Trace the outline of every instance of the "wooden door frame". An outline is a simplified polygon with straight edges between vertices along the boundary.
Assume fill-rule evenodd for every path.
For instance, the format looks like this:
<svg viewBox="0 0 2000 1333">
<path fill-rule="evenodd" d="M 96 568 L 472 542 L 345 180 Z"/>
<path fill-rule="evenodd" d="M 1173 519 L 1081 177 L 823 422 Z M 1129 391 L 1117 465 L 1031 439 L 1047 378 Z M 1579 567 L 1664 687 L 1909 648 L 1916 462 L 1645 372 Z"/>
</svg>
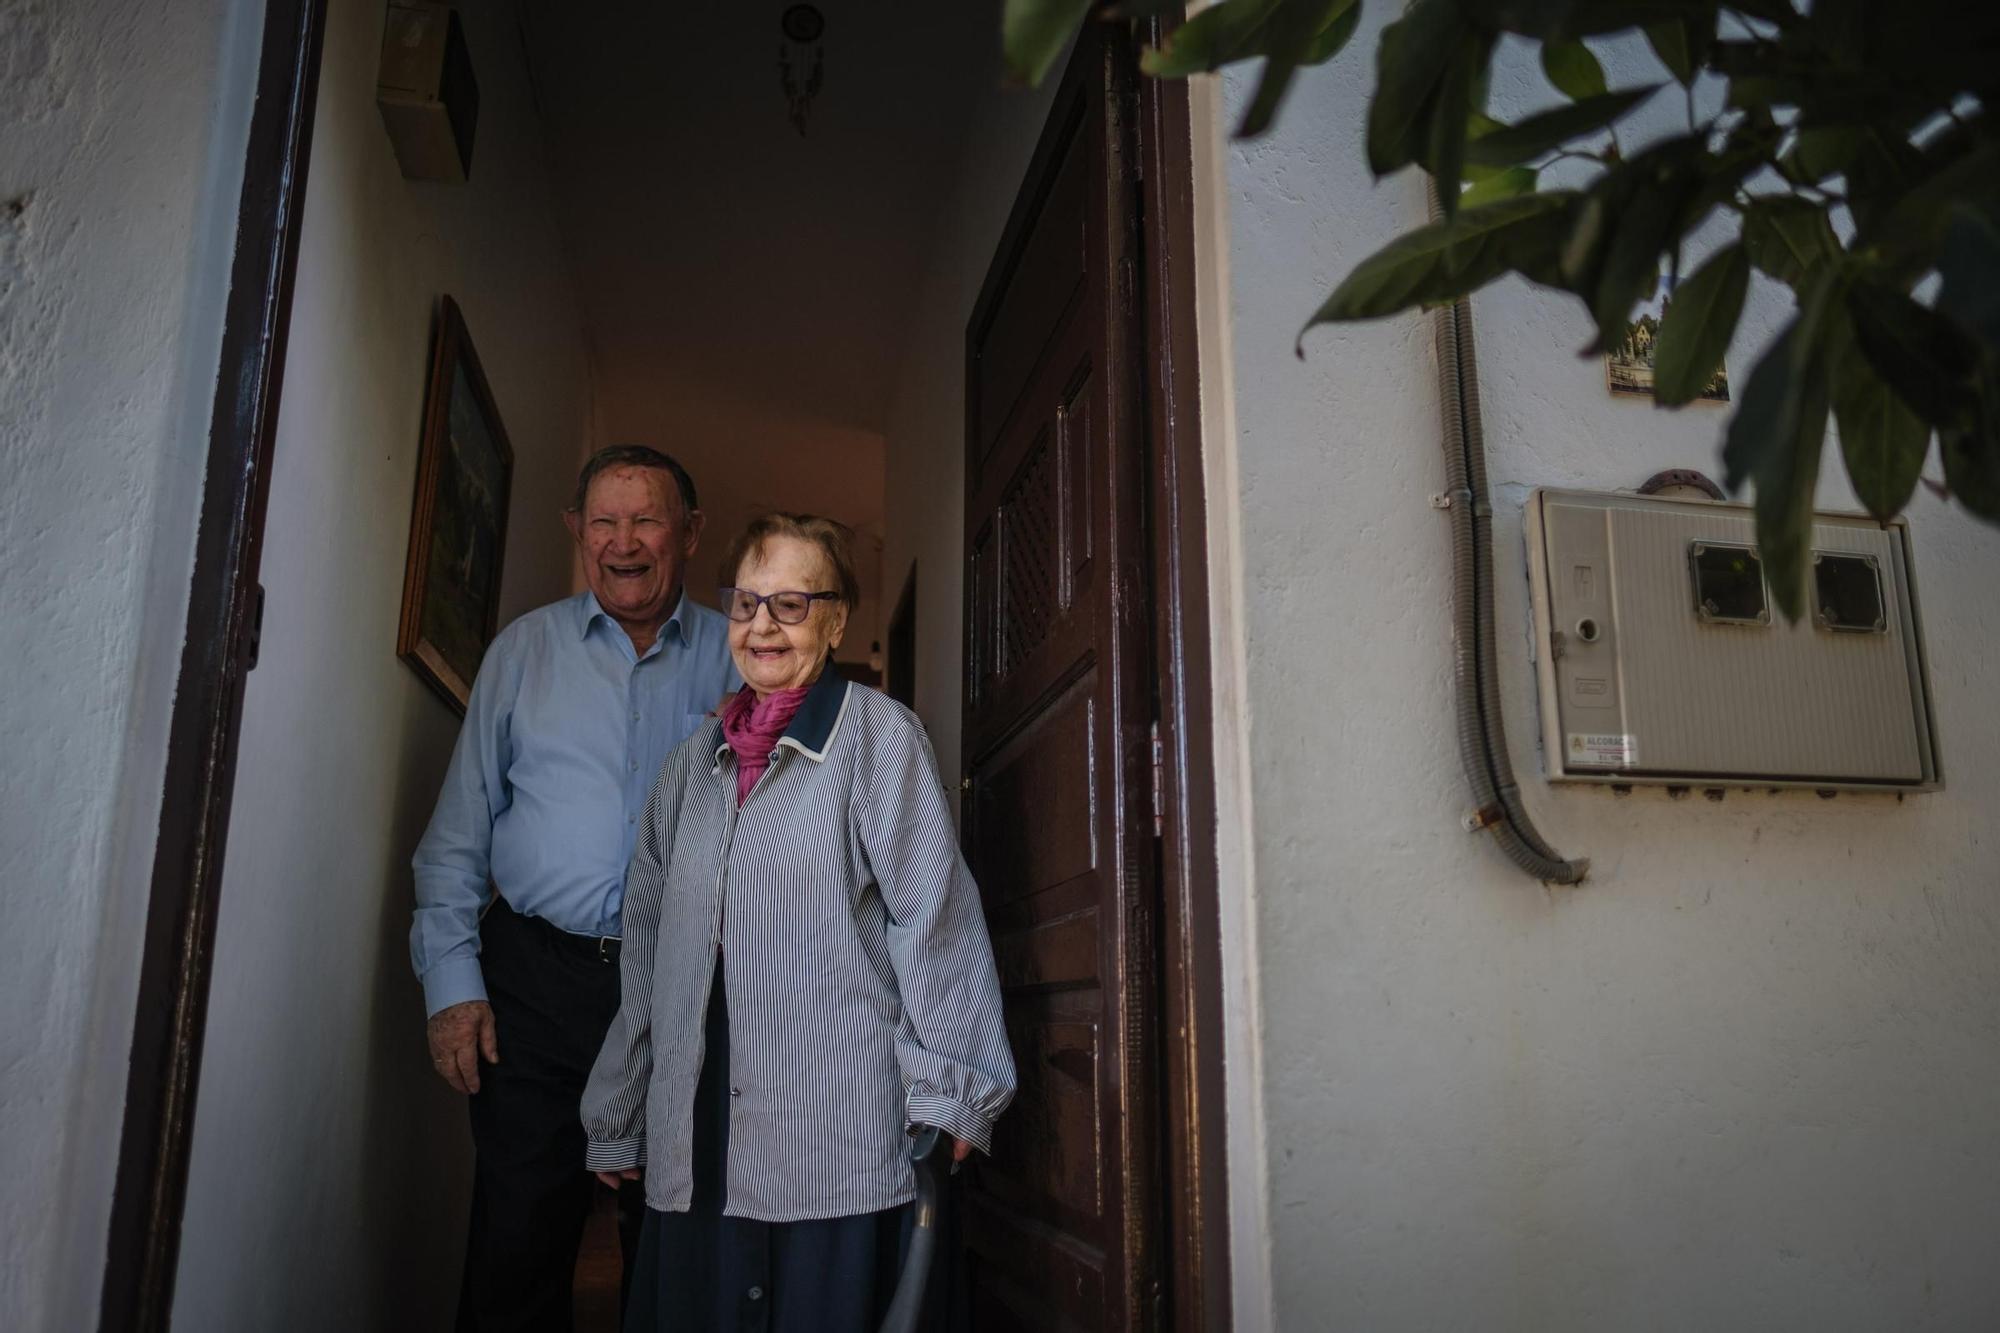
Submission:
<svg viewBox="0 0 2000 1333">
<path fill-rule="evenodd" d="M 1133 286 L 1140 336 L 1134 345 L 1135 399 L 1146 488 L 1144 525 L 1153 613 L 1149 662 L 1155 677 L 1159 814 L 1155 1044 L 1156 1103 L 1160 1109 L 1155 1206 L 1165 1226 L 1156 1258 L 1170 1300 L 1166 1325 L 1178 1331 L 1230 1329 L 1232 1321 L 1219 885 L 1217 866 L 1205 482 L 1200 410 L 1192 109 L 1187 82 L 1138 76 L 1125 118 L 1137 169 L 1139 273 Z M 1140 47 L 1157 45 L 1179 16 L 1123 26 L 1135 67 Z M 1040 201 L 1020 196 L 994 251 L 1012 252 Z M 1050 145 L 1045 134 L 1023 178 L 1036 183 L 1048 175 Z M 967 469 L 975 467 L 973 385 L 966 392 Z M 992 292 L 983 288 L 968 326 L 969 336 Z M 1061 115 L 1066 101 L 1060 88 L 1049 115 Z"/>
<path fill-rule="evenodd" d="M 1214 778 L 1208 558 L 1196 309 L 1195 200 L 1192 112 L 1187 81 L 1140 77 L 1136 121 L 1141 193 L 1140 296 L 1145 375 L 1143 439 L 1149 484 L 1161 814 L 1160 863 L 1160 1056 L 1166 1253 L 1171 1257 L 1172 1327 L 1177 1330 L 1224 1330 L 1231 1327 L 1231 1265 L 1228 1224 L 1223 1001 Z M 1137 26 L 1136 38 L 1155 46 L 1171 21 Z"/>
<path fill-rule="evenodd" d="M 98 1323 L 103 1330 L 162 1330 L 169 1327 L 207 1007 L 217 907 L 240 733 L 243 681 L 254 654 L 261 593 L 257 584 L 326 19 L 326 0 L 267 0 L 255 104 L 250 125 L 182 655 L 171 719 Z M 1146 430 L 1163 800 L 1161 1030 L 1164 1181 L 1176 1329 L 1226 1329 L 1230 1318 L 1218 881 L 1215 859 L 1207 558 L 1195 310 L 1192 125 L 1185 83 L 1142 78 L 1138 93 Z"/>
<path fill-rule="evenodd" d="M 326 0 L 267 0 L 255 100 L 249 128 L 181 662 L 171 719 L 99 1313 L 100 1330 L 163 1331 L 170 1322 L 208 1000 L 217 908 L 240 734 L 244 677 L 254 663 L 262 600 L 258 577 L 327 7 Z"/>
</svg>

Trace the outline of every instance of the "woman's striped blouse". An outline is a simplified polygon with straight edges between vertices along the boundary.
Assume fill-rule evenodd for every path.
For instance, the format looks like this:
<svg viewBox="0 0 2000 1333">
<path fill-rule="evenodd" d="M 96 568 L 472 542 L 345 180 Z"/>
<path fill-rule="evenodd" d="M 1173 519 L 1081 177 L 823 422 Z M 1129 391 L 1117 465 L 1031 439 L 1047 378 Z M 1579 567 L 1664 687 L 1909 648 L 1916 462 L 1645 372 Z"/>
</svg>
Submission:
<svg viewBox="0 0 2000 1333">
<path fill-rule="evenodd" d="M 647 1203 L 662 1211 L 685 1211 L 691 1194 L 692 1103 L 703 1056 L 704 1016 L 720 947 L 730 1024 L 731 1100 L 726 1213 L 772 1222 L 864 1214 L 913 1197 L 905 1130 L 914 1122 L 935 1125 L 987 1151 L 993 1122 L 1012 1098 L 1016 1080 L 979 893 L 961 856 L 929 743 L 916 716 L 893 700 L 827 672 L 800 708 L 758 784 L 738 808 L 732 755 L 713 719 L 668 756 L 648 802 L 623 901 L 622 1002 L 589 1080 L 582 1106 L 589 1170 L 644 1166 Z"/>
</svg>

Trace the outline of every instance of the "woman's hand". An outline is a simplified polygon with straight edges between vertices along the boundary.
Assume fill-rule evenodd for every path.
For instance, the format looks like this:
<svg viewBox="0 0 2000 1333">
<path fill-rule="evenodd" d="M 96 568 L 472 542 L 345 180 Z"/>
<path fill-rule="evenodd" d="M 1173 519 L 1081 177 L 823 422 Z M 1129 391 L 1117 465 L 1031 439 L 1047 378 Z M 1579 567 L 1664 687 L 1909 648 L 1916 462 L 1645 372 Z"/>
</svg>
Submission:
<svg viewBox="0 0 2000 1333">
<path fill-rule="evenodd" d="M 953 1139 L 952 1159 L 954 1163 L 961 1163 L 968 1159 L 973 1151 L 973 1146 L 969 1141 L 962 1139 Z"/>
<path fill-rule="evenodd" d="M 641 1179 L 642 1171 L 638 1168 L 629 1168 L 616 1172 L 597 1171 L 593 1173 L 600 1182 L 615 1192 L 621 1188 L 621 1181 Z"/>
</svg>

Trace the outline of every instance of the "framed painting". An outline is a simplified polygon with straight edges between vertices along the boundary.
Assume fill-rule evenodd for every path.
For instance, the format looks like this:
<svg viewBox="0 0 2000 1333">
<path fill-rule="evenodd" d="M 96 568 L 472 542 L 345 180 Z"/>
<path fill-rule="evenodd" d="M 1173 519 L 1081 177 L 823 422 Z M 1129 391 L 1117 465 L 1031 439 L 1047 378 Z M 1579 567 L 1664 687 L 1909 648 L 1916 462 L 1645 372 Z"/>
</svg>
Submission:
<svg viewBox="0 0 2000 1333">
<path fill-rule="evenodd" d="M 1639 306 L 1623 340 L 1605 356 L 1607 386 L 1613 397 L 1626 396 L 1652 398 L 1654 394 L 1655 346 L 1660 325 L 1673 298 L 1672 279 L 1664 267 L 1658 275 L 1653 295 Z M 1695 402 L 1726 403 L 1730 401 L 1730 387 L 1726 366 L 1720 366 Z"/>
<path fill-rule="evenodd" d="M 426 396 L 397 652 L 434 689 L 463 714 L 482 655 L 496 632 L 513 453 L 457 304 L 447 295 L 441 299 Z"/>
</svg>

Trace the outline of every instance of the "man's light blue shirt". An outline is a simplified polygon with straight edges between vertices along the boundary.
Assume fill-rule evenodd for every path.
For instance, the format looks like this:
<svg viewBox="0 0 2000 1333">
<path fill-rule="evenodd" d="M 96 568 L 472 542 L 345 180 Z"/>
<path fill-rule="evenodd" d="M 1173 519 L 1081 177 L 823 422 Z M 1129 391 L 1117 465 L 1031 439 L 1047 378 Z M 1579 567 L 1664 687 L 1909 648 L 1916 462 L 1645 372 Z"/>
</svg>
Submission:
<svg viewBox="0 0 2000 1333">
<path fill-rule="evenodd" d="M 741 686 L 728 651 L 726 618 L 684 597 L 644 656 L 588 591 L 527 613 L 507 627 L 490 645 L 475 680 L 465 718 L 432 819 L 413 858 L 417 906 L 411 934 L 412 962 L 425 988 L 427 1013 L 486 996 L 479 960 L 479 922 L 492 883 L 513 910 L 583 936 L 618 936 L 625 876 L 645 801 L 667 754 L 701 724 L 723 695 Z"/>
</svg>

